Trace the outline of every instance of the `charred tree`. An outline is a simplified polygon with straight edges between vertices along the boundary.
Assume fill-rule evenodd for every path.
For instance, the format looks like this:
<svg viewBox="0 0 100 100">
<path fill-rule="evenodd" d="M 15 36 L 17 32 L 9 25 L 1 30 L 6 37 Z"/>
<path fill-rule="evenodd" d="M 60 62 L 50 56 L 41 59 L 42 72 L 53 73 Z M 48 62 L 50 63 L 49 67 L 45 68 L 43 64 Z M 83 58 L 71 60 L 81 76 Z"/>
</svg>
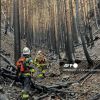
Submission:
<svg viewBox="0 0 100 100">
<path fill-rule="evenodd" d="M 87 24 L 85 18 L 86 16 L 84 10 L 84 2 L 80 2 L 81 7 L 80 14 L 80 24 L 83 24 L 82 28 L 84 28 L 84 32 L 85 31 L 83 35 L 85 36 L 85 39 L 87 43 L 87 46 L 90 46 L 90 39 L 87 33 Z"/>
<path fill-rule="evenodd" d="M 14 52 L 15 62 L 18 60 L 21 55 L 21 51 L 20 38 L 20 30 L 19 17 L 19 0 L 15 0 L 13 1 L 13 5 L 14 9 L 13 7 L 14 11 L 13 13 L 14 21 Z"/>
<path fill-rule="evenodd" d="M 50 32 L 51 34 L 50 26 L 48 26 L 47 39 L 47 45 L 50 52 L 52 51 L 52 46 L 51 41 L 51 37 Z"/>
<path fill-rule="evenodd" d="M 27 45 L 29 44 L 27 40 L 28 36 L 27 38 L 28 32 L 28 4 L 27 0 L 23 1 L 25 2 L 25 33 L 26 45 L 29 46 Z"/>
<path fill-rule="evenodd" d="M 67 44 L 66 53 L 68 57 L 68 62 L 72 64 L 72 62 L 73 64 L 75 60 L 73 52 L 73 48 L 72 37 L 72 30 L 71 23 L 72 19 L 71 14 L 70 4 L 71 4 L 70 0 L 66 0 L 68 1 L 65 0 L 65 10 L 66 22 L 67 29 L 66 33 L 67 39 Z"/>
<path fill-rule="evenodd" d="M 76 45 L 79 41 L 78 40 L 78 33 L 76 21 L 75 12 L 74 13 L 75 7 L 75 2 L 72 0 L 70 6 L 71 4 L 71 9 L 72 21 L 72 31 L 73 35 L 72 33 L 73 41 Z"/>
<path fill-rule="evenodd" d="M 84 35 L 85 31 L 84 27 L 84 23 L 82 24 L 81 22 L 80 27 L 80 31 L 79 29 L 80 34 L 83 47 L 84 53 L 89 64 L 92 65 L 93 65 L 93 61 L 90 56 L 87 49 L 85 42 L 85 36 Z"/>
<path fill-rule="evenodd" d="M 97 29 L 99 29 L 99 27 L 97 17 L 97 13 L 96 4 L 95 0 L 93 0 L 93 2 L 94 14 L 96 25 Z"/>
<path fill-rule="evenodd" d="M 84 32 L 86 32 L 86 28 L 84 18 L 84 17 L 83 13 L 84 15 L 83 10 L 82 2 L 80 3 L 81 7 L 80 13 L 81 11 L 80 16 L 77 17 L 81 20 L 79 20 L 79 26 L 78 24 L 80 36 L 82 43 L 84 53 L 88 62 L 88 63 L 92 65 L 93 63 L 93 62 L 88 52 L 85 41 L 87 34 Z M 85 34 L 85 35 L 84 36 L 84 34 Z"/>
<path fill-rule="evenodd" d="M 20 13 L 19 11 L 20 15 L 20 31 L 21 39 L 25 38 L 24 33 L 24 16 L 25 18 L 24 13 L 24 1 L 22 0 L 19 1 L 20 9 Z"/>
<path fill-rule="evenodd" d="M 28 36 L 27 40 L 29 44 L 28 45 L 29 48 L 32 49 L 32 40 L 33 38 L 32 39 L 33 35 L 32 37 L 33 32 L 32 31 L 33 27 L 32 29 L 33 25 L 32 27 L 32 22 L 33 10 L 32 12 L 33 9 L 32 4 L 32 0 L 30 0 L 28 7 L 28 31 L 27 36 Z"/>
<path fill-rule="evenodd" d="M 11 12 L 10 25 L 11 26 L 10 30 L 13 30 L 13 25 L 14 25 L 13 21 L 14 23 L 13 18 L 13 0 L 11 2 Z"/>
<path fill-rule="evenodd" d="M 1 21 L 1 0 L 0 1 L 0 23 Z M 0 51 L 1 51 L 1 30 L 0 32 Z M 1 66 L 1 56 L 0 58 L 0 68 Z M 1 29 L 1 24 L 0 26 L 0 31 Z M 1 53 L 1 52 L 0 52 L 0 53 Z"/>
<path fill-rule="evenodd" d="M 26 0 L 25 3 L 26 1 L 25 5 L 26 3 L 25 8 L 25 34 L 26 42 L 26 46 L 30 48 L 31 50 L 32 48 L 32 38 L 33 36 L 32 33 L 33 35 L 32 31 L 33 27 L 32 29 L 33 25 L 32 27 L 32 15 L 33 17 L 32 9 L 33 11 L 32 6 L 32 0 L 28 1 Z"/>
<path fill-rule="evenodd" d="M 9 17 L 9 0 L 6 0 L 6 4 L 7 2 L 6 7 L 6 15 L 5 28 L 5 34 L 7 34 L 8 28 L 9 23 L 8 25 Z"/>
<path fill-rule="evenodd" d="M 86 47 L 84 36 L 82 35 L 85 33 L 80 31 L 80 34 L 83 47 L 84 52 L 87 60 L 90 65 L 94 64 L 93 63 L 93 62 L 90 56 Z"/>
<path fill-rule="evenodd" d="M 8 22 L 8 20 L 6 20 L 5 27 L 5 34 L 7 34 L 9 25 Z"/>
<path fill-rule="evenodd" d="M 90 41 L 91 47 L 94 46 L 94 42 L 93 38 L 92 29 L 91 25 L 89 23 L 88 29 L 89 29 Z"/>
<path fill-rule="evenodd" d="M 51 6 L 50 9 L 51 7 L 50 11 L 51 23 L 51 38 L 52 48 L 55 52 L 57 55 L 57 47 L 56 42 L 55 29 L 54 16 L 55 16 L 54 13 L 54 3 L 52 2 Z M 50 1 L 50 3 L 51 3 L 51 2 Z"/>
</svg>

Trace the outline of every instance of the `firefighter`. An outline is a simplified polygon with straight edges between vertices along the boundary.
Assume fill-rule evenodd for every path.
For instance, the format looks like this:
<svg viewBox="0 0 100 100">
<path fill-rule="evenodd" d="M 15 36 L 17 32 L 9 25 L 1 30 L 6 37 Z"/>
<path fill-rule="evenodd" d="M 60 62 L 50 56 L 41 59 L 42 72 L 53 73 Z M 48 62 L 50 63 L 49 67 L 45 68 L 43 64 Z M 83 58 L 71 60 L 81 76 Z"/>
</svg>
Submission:
<svg viewBox="0 0 100 100">
<path fill-rule="evenodd" d="M 30 49 L 27 47 L 26 46 L 23 50 L 22 57 L 20 57 L 16 64 L 17 68 L 17 74 L 21 83 L 22 83 L 23 89 L 21 95 L 22 100 L 25 100 L 23 99 L 27 100 L 29 97 L 29 93 L 31 82 L 31 77 L 35 71 L 34 69 L 33 62 L 33 61 L 30 54 Z"/>
<path fill-rule="evenodd" d="M 37 52 L 37 54 L 34 60 L 34 64 L 37 68 L 37 78 L 41 78 L 40 79 L 45 77 L 46 72 L 47 68 L 47 60 L 44 53 L 40 50 Z"/>
</svg>

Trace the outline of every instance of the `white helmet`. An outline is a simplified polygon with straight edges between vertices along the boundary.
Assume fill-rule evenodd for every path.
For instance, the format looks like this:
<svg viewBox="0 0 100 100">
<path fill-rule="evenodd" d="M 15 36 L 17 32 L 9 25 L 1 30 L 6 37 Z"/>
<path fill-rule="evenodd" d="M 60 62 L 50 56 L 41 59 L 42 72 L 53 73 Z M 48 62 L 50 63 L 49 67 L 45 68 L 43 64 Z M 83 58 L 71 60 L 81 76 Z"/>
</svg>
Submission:
<svg viewBox="0 0 100 100">
<path fill-rule="evenodd" d="M 23 54 L 25 55 L 26 54 L 30 55 L 30 49 L 27 47 L 26 46 L 23 50 Z"/>
</svg>

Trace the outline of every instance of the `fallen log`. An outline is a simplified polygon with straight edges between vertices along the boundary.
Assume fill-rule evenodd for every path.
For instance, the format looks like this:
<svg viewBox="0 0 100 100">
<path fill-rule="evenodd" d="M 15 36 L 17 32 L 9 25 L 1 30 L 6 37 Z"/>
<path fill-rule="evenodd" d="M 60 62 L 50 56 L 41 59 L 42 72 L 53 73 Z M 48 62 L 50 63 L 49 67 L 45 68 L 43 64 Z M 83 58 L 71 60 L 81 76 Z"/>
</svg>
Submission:
<svg viewBox="0 0 100 100">
<path fill-rule="evenodd" d="M 91 74 L 93 74 L 97 72 L 95 69 L 100 68 L 100 64 L 98 65 L 97 65 L 94 67 L 88 72 L 77 81 L 79 83 L 80 83 L 85 79 Z"/>
<path fill-rule="evenodd" d="M 14 75 L 16 75 L 16 69 L 15 71 L 9 70 L 6 68 L 1 68 L 2 71 L 9 74 Z"/>
<path fill-rule="evenodd" d="M 1 74 L 4 78 L 8 78 L 12 80 L 16 80 L 17 76 L 16 78 L 16 75 L 12 75 L 7 73 L 2 72 L 4 73 L 0 73 L 0 76 Z"/>
<path fill-rule="evenodd" d="M 54 87 L 55 88 L 50 88 L 53 87 L 53 86 L 50 87 L 48 86 L 39 85 L 34 83 L 35 90 L 36 89 L 40 91 L 40 92 L 47 93 L 61 93 L 65 94 L 74 93 L 76 94 L 77 92 L 72 91 L 67 89 L 68 90 L 64 90 L 61 88 L 62 89 L 56 88 Z"/>
<path fill-rule="evenodd" d="M 58 84 L 53 85 L 51 86 L 47 86 L 47 88 L 56 88 L 61 89 L 62 87 L 65 88 L 69 87 L 71 85 L 77 81 L 73 81 L 71 82 L 65 82 Z"/>
<path fill-rule="evenodd" d="M 15 69 L 16 69 L 16 66 L 10 62 L 8 58 L 5 56 L 1 54 L 0 55 L 6 63 L 10 64 L 9 65 Z"/>
<path fill-rule="evenodd" d="M 36 100 L 40 100 L 44 98 L 49 96 L 48 92 L 47 94 L 45 94 L 36 98 Z"/>
</svg>

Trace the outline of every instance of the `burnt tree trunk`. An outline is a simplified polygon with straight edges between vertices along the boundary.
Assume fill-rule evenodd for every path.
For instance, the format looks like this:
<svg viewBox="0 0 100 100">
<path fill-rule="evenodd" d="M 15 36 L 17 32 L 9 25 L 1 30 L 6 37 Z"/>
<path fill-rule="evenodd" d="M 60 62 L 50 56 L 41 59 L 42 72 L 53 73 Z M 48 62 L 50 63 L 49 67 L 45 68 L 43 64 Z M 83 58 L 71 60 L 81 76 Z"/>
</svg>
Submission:
<svg viewBox="0 0 100 100">
<path fill-rule="evenodd" d="M 78 42 L 79 44 L 78 37 L 78 32 L 77 28 L 76 19 L 74 11 L 75 9 L 74 10 L 75 6 L 75 2 L 73 2 L 73 0 L 71 2 L 71 7 L 72 11 L 71 16 L 72 14 L 72 31 L 73 35 L 72 33 L 73 38 L 73 42 L 77 44 Z"/>
<path fill-rule="evenodd" d="M 25 38 L 24 33 L 24 16 L 25 18 L 24 13 L 24 1 L 22 0 L 19 1 L 20 3 L 19 2 L 20 6 L 20 29 L 21 39 Z"/>
<path fill-rule="evenodd" d="M 52 48 L 55 52 L 57 54 L 56 39 L 55 33 L 55 29 L 54 16 L 54 4 L 52 3 L 50 8 L 50 12 L 51 22 L 51 38 Z"/>
<path fill-rule="evenodd" d="M 25 36 L 25 40 L 26 38 L 27 26 L 27 0 L 24 1 L 25 9 L 25 34 L 24 32 Z M 25 6 L 25 4 L 26 4 L 26 5 Z M 27 43 L 26 42 L 26 44 L 27 44 Z"/>
<path fill-rule="evenodd" d="M 8 31 L 8 27 L 9 23 L 8 25 L 9 17 L 9 0 L 6 0 L 7 5 L 6 6 L 7 10 L 6 11 L 6 15 L 5 28 L 5 33 L 6 35 Z"/>
<path fill-rule="evenodd" d="M 0 23 L 1 21 L 1 0 L 0 1 Z M 0 32 L 0 51 L 1 51 L 1 30 Z M 1 66 L 1 56 L 0 58 L 0 68 Z M 1 24 L 0 26 L 0 31 L 1 29 Z M 0 52 L 0 53 L 1 53 L 1 52 Z"/>
<path fill-rule="evenodd" d="M 14 52 L 15 62 L 18 60 L 21 55 L 21 51 L 19 50 L 21 50 L 20 39 L 20 30 L 19 17 L 19 0 L 14 0 L 13 3 L 14 7 L 13 5 L 14 9 L 13 7 L 14 11 L 13 14 L 14 12 L 13 18 L 14 16 Z"/>
<path fill-rule="evenodd" d="M 81 39 L 82 43 L 84 52 L 87 60 L 90 65 L 94 64 L 93 63 L 93 62 L 90 56 L 86 47 L 85 40 L 83 34 L 85 33 L 81 32 L 80 31 Z"/>
<path fill-rule="evenodd" d="M 71 4 L 70 0 L 66 0 L 68 1 L 65 0 L 65 12 L 66 20 L 67 31 L 66 35 L 67 33 L 67 49 L 66 47 L 67 51 L 66 49 L 68 57 L 68 62 L 72 64 L 73 62 L 74 64 L 75 57 L 74 59 L 73 49 L 72 36 L 72 30 L 71 23 L 72 19 L 71 15 L 71 11 L 70 7 L 71 9 L 70 4 Z"/>
<path fill-rule="evenodd" d="M 88 28 L 89 28 L 90 41 L 91 47 L 94 46 L 93 36 L 92 31 L 92 26 L 91 28 L 90 23 Z"/>
</svg>

